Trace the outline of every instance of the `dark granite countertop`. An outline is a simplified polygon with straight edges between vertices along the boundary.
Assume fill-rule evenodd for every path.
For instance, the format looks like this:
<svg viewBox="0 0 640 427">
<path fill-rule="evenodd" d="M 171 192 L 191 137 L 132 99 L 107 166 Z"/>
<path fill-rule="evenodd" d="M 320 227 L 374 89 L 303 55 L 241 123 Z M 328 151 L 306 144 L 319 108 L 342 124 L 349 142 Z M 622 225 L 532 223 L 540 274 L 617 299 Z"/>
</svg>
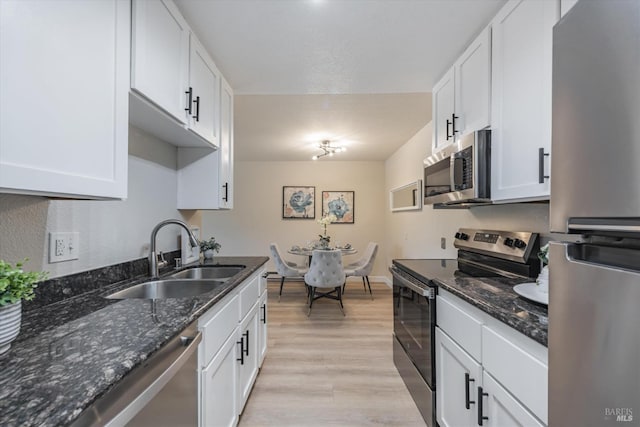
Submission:
<svg viewBox="0 0 640 427">
<path fill-rule="evenodd" d="M 404 270 L 421 280 L 431 280 L 435 285 L 451 293 L 543 345 L 547 347 L 548 331 L 548 310 L 546 306 L 532 302 L 520 296 L 513 290 L 513 286 L 522 283 L 534 281 L 532 279 L 511 279 L 498 277 L 484 278 L 471 277 L 463 274 L 459 275 L 454 271 L 448 271 L 455 266 L 455 261 L 447 260 L 446 270 L 437 271 L 433 272 L 430 266 L 437 261 L 431 260 L 394 260 L 394 264 L 398 265 Z"/>
<path fill-rule="evenodd" d="M 140 277 L 79 295 L 24 313 L 20 337 L 13 344 L 9 352 L 0 357 L 0 426 L 56 426 L 69 424 L 83 411 L 134 368 L 178 334 L 268 261 L 268 257 L 215 257 L 215 265 L 246 265 L 245 269 L 217 289 L 197 297 L 156 300 L 156 316 L 151 315 L 151 301 L 142 299 L 112 300 L 103 298 L 107 294 L 147 280 Z"/>
</svg>

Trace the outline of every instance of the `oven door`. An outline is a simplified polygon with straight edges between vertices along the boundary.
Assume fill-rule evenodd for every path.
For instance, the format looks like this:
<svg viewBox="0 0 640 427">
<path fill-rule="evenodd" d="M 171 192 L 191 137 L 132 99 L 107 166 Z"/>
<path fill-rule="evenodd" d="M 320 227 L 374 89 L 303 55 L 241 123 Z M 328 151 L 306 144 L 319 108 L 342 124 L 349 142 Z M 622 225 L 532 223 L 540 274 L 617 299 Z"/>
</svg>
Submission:
<svg viewBox="0 0 640 427">
<path fill-rule="evenodd" d="M 396 269 L 392 267 L 393 281 L 394 315 L 394 333 L 399 343 L 403 348 L 414 365 L 431 389 L 435 390 L 435 381 L 434 338 L 433 334 L 435 325 L 435 287 L 430 287 L 405 276 Z"/>
</svg>

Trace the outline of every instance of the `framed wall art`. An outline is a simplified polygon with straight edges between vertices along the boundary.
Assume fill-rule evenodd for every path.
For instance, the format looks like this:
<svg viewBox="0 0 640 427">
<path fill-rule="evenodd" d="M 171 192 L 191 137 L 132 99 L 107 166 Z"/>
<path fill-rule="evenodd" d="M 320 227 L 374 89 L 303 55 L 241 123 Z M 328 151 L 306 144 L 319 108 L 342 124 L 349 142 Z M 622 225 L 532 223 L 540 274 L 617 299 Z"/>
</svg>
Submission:
<svg viewBox="0 0 640 427">
<path fill-rule="evenodd" d="M 337 219 L 334 223 L 354 224 L 354 191 L 322 191 L 322 216 L 333 214 L 335 215 Z"/>
<path fill-rule="evenodd" d="M 283 186 L 283 204 L 282 219 L 315 219 L 315 186 Z"/>
</svg>

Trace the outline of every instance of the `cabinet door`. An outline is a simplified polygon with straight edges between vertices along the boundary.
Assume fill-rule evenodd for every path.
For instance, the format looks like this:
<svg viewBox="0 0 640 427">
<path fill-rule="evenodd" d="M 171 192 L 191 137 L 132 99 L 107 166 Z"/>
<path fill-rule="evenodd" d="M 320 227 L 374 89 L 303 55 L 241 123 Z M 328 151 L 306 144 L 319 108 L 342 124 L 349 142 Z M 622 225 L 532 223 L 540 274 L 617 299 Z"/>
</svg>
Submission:
<svg viewBox="0 0 640 427">
<path fill-rule="evenodd" d="M 482 129 L 490 125 L 490 106 L 491 52 L 491 30 L 488 26 L 472 43 L 465 51 L 454 65 L 455 75 L 455 98 L 456 126 L 456 130 L 463 134 Z"/>
<path fill-rule="evenodd" d="M 540 156 L 539 152 L 549 153 L 551 145 L 551 120 L 552 28 L 559 16 L 559 3 L 555 0 L 511 0 L 501 9 L 492 23 L 492 87 L 491 102 L 492 140 L 491 195 L 493 200 L 502 201 L 516 199 L 545 199 L 549 197 L 550 184 L 548 179 L 550 162 L 548 156 Z"/>
<path fill-rule="evenodd" d="M 243 355 L 237 358 L 242 360 L 238 364 L 238 383 L 237 414 L 241 413 L 248 398 L 255 380 L 258 372 L 259 344 L 259 326 L 258 305 L 256 300 L 256 302 L 241 324 L 238 332 L 237 341 L 243 341 L 242 345 Z"/>
<path fill-rule="evenodd" d="M 260 347 L 258 365 L 261 366 L 263 362 L 266 355 L 268 340 L 267 312 L 267 291 L 265 290 L 262 295 L 259 301 L 259 349 Z"/>
<path fill-rule="evenodd" d="M 88 198 L 125 198 L 127 194 L 129 51 L 130 25 L 130 3 L 126 0 L 98 0 L 86 2 L 37 0 L 33 1 L 3 0 L 0 4 L 0 143 L 0 191 L 27 194 L 39 194 Z"/>
<path fill-rule="evenodd" d="M 237 362 L 239 347 L 236 342 L 236 334 L 232 334 L 206 368 L 201 371 L 201 383 L 202 393 L 200 403 L 201 425 L 205 427 L 214 426 L 232 426 L 236 424 L 237 420 L 236 404 L 237 394 L 236 390 Z"/>
<path fill-rule="evenodd" d="M 233 208 L 233 189 L 234 143 L 234 134 L 233 129 L 234 117 L 233 113 L 234 105 L 234 95 L 231 88 L 224 78 L 221 81 L 220 118 L 221 124 L 219 156 L 219 180 L 218 184 L 220 193 L 219 198 L 220 207 L 229 209 Z"/>
<path fill-rule="evenodd" d="M 204 48 L 195 36 L 191 33 L 190 42 L 190 66 L 189 70 L 190 76 L 189 80 L 192 91 L 192 99 L 190 119 L 190 129 L 209 142 L 214 145 L 218 145 L 219 119 L 219 105 L 220 73 Z"/>
<path fill-rule="evenodd" d="M 482 383 L 482 369 L 480 365 L 450 338 L 438 328 L 436 328 L 436 364 L 437 404 L 437 421 L 441 427 L 475 426 L 477 410 L 477 387 Z"/>
<path fill-rule="evenodd" d="M 483 398 L 482 413 L 480 416 L 488 417 L 483 422 L 482 426 L 493 427 L 511 426 L 515 427 L 522 426 L 541 427 L 545 425 L 537 419 L 496 381 L 488 374 L 484 371 L 483 376 L 483 393 L 487 393 L 479 398 Z"/>
<path fill-rule="evenodd" d="M 189 27 L 173 2 L 169 0 L 153 1 L 133 0 L 132 31 L 132 51 L 131 88 L 145 97 L 172 116 L 181 123 L 187 124 L 187 108 L 188 93 L 189 39 Z"/>
<path fill-rule="evenodd" d="M 434 87 L 432 93 L 433 138 L 432 145 L 432 154 L 453 143 L 454 141 L 451 122 L 454 111 L 454 70 L 452 67 Z"/>
</svg>

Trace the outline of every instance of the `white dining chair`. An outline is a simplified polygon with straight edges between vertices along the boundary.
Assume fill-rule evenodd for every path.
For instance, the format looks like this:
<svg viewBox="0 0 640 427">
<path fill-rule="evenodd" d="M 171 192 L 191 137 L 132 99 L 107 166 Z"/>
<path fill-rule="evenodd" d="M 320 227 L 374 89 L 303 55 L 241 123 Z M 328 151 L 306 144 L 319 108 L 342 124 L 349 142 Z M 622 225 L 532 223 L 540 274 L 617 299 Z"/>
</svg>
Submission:
<svg viewBox="0 0 640 427">
<path fill-rule="evenodd" d="M 342 262 L 342 254 L 340 250 L 313 250 L 311 264 L 309 270 L 304 276 L 305 282 L 309 289 L 309 307 L 307 316 L 310 315 L 314 300 L 321 298 L 328 298 L 338 300 L 343 316 L 345 315 L 342 299 L 342 288 L 346 278 Z M 326 292 L 320 292 L 316 290 L 319 288 L 332 288 Z"/>
<path fill-rule="evenodd" d="M 303 278 L 308 269 L 306 266 L 299 265 L 287 260 L 282 256 L 278 246 L 275 242 L 270 245 L 270 251 L 275 264 L 277 273 L 281 276 L 279 295 L 279 302 L 282 294 L 284 282 L 286 278 Z"/>
<path fill-rule="evenodd" d="M 377 254 L 378 244 L 374 242 L 370 242 L 368 245 L 362 258 L 353 263 L 349 264 L 345 267 L 345 271 L 346 277 L 362 277 L 364 290 L 367 291 L 367 285 L 372 299 L 373 297 L 368 275 L 369 276 L 371 274 L 376 255 Z M 346 286 L 346 280 L 343 289 L 343 294 Z"/>
</svg>

